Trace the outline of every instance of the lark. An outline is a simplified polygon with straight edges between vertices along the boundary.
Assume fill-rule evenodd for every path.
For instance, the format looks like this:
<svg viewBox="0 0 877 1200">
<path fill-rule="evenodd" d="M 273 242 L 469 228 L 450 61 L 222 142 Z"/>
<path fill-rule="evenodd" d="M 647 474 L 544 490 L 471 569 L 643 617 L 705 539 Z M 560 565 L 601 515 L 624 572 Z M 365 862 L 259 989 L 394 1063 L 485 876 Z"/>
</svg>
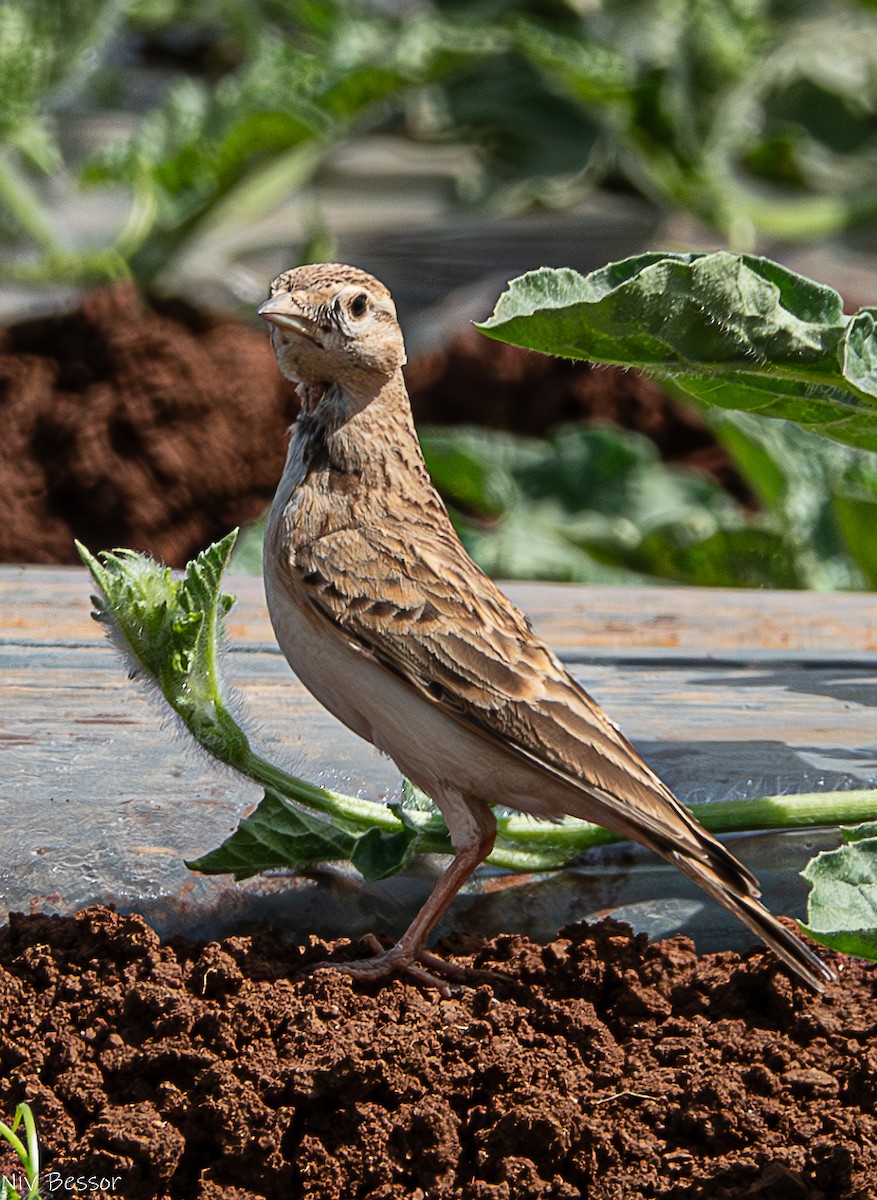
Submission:
<svg viewBox="0 0 877 1200">
<path fill-rule="evenodd" d="M 696 821 L 534 631 L 526 618 L 469 558 L 429 477 L 417 438 L 403 375 L 404 343 L 391 295 L 381 283 L 360 269 L 340 264 L 311 264 L 283 272 L 258 312 L 270 324 L 272 345 L 282 374 L 296 383 L 302 406 L 291 435 L 286 465 L 268 517 L 264 547 L 264 573 L 269 611 L 279 645 L 298 678 L 339 721 L 392 758 L 404 774 L 435 801 L 447 825 L 455 855 L 399 942 L 362 960 L 336 965 L 355 978 L 374 981 L 401 971 L 434 985 L 437 959 L 425 949 L 430 932 L 461 887 L 492 850 L 496 832 L 494 804 L 553 821 L 568 816 L 594 821 L 657 852 L 743 921 L 810 987 L 820 991 L 835 975 L 806 945 L 762 906 L 755 877 Z"/>
</svg>

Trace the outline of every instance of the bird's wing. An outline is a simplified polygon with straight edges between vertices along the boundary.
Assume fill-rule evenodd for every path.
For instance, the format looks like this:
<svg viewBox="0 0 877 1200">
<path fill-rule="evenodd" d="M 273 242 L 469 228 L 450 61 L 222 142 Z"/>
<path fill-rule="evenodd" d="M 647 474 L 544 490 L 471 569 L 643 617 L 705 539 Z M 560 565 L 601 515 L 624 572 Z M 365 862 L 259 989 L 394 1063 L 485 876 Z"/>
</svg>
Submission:
<svg viewBox="0 0 877 1200">
<path fill-rule="evenodd" d="M 722 850 L 696 823 L 615 726 L 535 634 L 524 616 L 467 557 L 451 529 L 417 527 L 417 542 L 402 525 L 374 531 L 360 526 L 338 530 L 297 549 L 294 571 L 313 609 L 438 708 L 545 772 L 583 794 L 581 812 L 573 801 L 567 812 L 595 819 L 664 853 L 683 848 L 694 857 L 714 861 L 713 847 Z M 753 888 L 751 877 L 729 854 L 726 869 L 737 887 Z"/>
</svg>

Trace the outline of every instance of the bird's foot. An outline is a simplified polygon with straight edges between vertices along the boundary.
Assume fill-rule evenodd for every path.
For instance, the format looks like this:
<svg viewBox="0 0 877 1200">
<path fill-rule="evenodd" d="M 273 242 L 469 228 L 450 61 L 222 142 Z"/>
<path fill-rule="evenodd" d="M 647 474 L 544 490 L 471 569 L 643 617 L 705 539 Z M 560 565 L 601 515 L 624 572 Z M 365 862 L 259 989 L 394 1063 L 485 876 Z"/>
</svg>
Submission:
<svg viewBox="0 0 877 1200">
<path fill-rule="evenodd" d="M 459 988 L 488 981 L 489 972 L 469 969 L 445 960 L 425 949 L 413 950 L 399 942 L 387 950 L 375 935 L 367 934 L 360 941 L 371 953 L 369 957 L 351 961 L 324 960 L 309 966 L 308 971 L 326 968 L 341 972 L 356 980 L 368 983 L 381 981 L 394 976 L 403 976 L 422 986 L 436 989 L 444 998 L 450 998 Z"/>
</svg>

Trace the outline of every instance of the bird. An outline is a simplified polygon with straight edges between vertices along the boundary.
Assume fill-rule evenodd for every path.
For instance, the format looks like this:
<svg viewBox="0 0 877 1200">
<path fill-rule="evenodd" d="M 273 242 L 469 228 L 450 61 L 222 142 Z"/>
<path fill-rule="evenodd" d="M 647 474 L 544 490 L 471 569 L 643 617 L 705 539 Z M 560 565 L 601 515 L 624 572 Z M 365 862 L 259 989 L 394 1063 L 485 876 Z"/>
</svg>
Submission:
<svg viewBox="0 0 877 1200">
<path fill-rule="evenodd" d="M 265 526 L 263 572 L 269 613 L 279 646 L 300 682 L 345 726 L 389 756 L 412 782 L 434 800 L 447 826 L 454 855 L 404 934 L 388 949 L 372 936 L 370 956 L 340 965 L 354 980 L 379 981 L 400 973 L 446 989 L 436 975 L 440 959 L 426 948 L 430 933 L 456 894 L 494 847 L 496 804 L 551 821 L 570 816 L 592 821 L 656 851 L 748 926 L 796 976 L 817 992 L 836 977 L 828 966 L 760 903 L 756 877 L 695 819 L 537 634 L 525 616 L 468 556 L 428 472 L 416 433 L 402 368 L 406 360 L 403 336 L 390 292 L 369 273 L 344 263 L 311 263 L 279 273 L 257 313 L 267 322 L 279 369 L 296 386 L 301 408 L 291 431 L 286 462 Z"/>
</svg>

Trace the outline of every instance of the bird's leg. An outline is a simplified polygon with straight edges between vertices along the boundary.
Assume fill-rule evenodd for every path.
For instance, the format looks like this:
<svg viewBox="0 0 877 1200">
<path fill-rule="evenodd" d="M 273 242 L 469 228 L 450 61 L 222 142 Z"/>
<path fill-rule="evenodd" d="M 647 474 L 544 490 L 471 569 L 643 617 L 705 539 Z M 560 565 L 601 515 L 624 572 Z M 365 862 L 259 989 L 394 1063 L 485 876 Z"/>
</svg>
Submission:
<svg viewBox="0 0 877 1200">
<path fill-rule="evenodd" d="M 496 834 L 496 824 L 491 810 L 479 800 L 468 805 L 461 797 L 458 805 L 443 807 L 455 852 L 454 858 L 436 883 L 430 895 L 405 932 L 394 946 L 369 958 L 350 962 L 328 962 L 317 964 L 342 971 L 355 979 L 377 981 L 399 973 L 405 974 L 424 985 L 438 988 L 445 995 L 451 994 L 447 984 L 431 972 L 438 972 L 457 981 L 465 980 L 467 972 L 426 951 L 424 945 L 435 925 L 477 866 L 487 858 L 493 848 Z M 370 938 L 377 948 L 377 938 Z"/>
</svg>

